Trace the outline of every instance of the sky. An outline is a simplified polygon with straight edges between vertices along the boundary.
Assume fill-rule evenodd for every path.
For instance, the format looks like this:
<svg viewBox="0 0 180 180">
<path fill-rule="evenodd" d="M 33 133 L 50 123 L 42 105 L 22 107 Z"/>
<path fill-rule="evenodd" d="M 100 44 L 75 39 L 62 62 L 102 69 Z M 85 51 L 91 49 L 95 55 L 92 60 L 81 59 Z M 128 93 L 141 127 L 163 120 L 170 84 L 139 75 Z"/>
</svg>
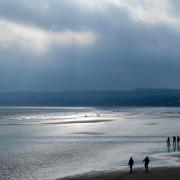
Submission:
<svg viewBox="0 0 180 180">
<path fill-rule="evenodd" d="M 180 88 L 180 1 L 178 0 L 0 0 L 0 91 L 50 91 L 73 90 L 120 90 L 142 88 Z"/>
</svg>

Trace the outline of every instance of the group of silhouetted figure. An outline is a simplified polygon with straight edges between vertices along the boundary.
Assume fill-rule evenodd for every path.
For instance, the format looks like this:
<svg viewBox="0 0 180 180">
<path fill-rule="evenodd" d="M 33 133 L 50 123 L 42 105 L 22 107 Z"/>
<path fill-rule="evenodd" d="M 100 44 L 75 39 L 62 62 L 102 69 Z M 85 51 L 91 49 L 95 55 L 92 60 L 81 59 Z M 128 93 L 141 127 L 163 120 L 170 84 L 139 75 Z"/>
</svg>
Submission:
<svg viewBox="0 0 180 180">
<path fill-rule="evenodd" d="M 146 173 L 147 171 L 148 173 L 148 166 L 150 161 L 147 155 L 144 160 L 143 160 Z M 134 172 L 133 171 L 133 169 L 134 161 L 132 157 L 131 157 L 129 160 L 128 164 L 130 168 L 130 173 Z"/>
<path fill-rule="evenodd" d="M 178 135 L 176 139 L 176 136 L 173 136 L 173 144 L 172 145 L 174 146 L 178 145 L 179 147 L 180 138 Z M 171 146 L 171 141 L 169 136 L 167 139 L 167 146 L 170 147 Z"/>
<path fill-rule="evenodd" d="M 179 136 L 175 137 L 177 136 L 173 136 L 172 139 L 172 145 L 175 149 L 177 145 L 178 148 L 180 144 L 180 137 Z M 148 166 L 150 161 L 147 155 L 144 160 L 143 160 L 146 173 L 147 171 L 148 173 Z M 128 164 L 130 168 L 130 173 L 134 172 L 133 171 L 133 169 L 134 161 L 132 157 L 131 157 L 129 160 Z M 169 149 L 171 145 L 171 140 L 169 136 L 167 139 L 167 145 Z"/>
</svg>

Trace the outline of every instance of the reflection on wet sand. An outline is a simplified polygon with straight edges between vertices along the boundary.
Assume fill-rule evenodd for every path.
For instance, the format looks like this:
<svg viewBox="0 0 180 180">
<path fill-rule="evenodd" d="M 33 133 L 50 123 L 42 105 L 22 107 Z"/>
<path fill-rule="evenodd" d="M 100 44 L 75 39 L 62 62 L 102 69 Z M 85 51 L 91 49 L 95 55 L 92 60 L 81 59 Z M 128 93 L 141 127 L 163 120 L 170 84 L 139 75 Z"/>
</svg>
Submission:
<svg viewBox="0 0 180 180">
<path fill-rule="evenodd" d="M 177 146 L 173 146 L 173 144 L 171 148 L 171 145 L 167 144 L 167 151 L 168 153 L 173 152 L 180 152 L 180 145 L 178 143 Z"/>
<path fill-rule="evenodd" d="M 85 120 L 71 121 L 58 122 L 54 122 L 42 123 L 43 124 L 81 124 L 84 123 L 82 124 L 87 123 L 97 123 L 106 122 L 110 122 L 114 120 L 104 119 L 102 120 L 87 120 L 83 121 Z"/>
<path fill-rule="evenodd" d="M 93 132 L 77 132 L 72 134 L 76 134 L 89 135 L 103 135 L 105 133 Z"/>
<path fill-rule="evenodd" d="M 148 123 L 144 125 L 153 125 L 151 126 L 155 125 L 159 125 L 161 123 Z"/>
<path fill-rule="evenodd" d="M 115 120 L 111 119 L 103 119 L 101 120 L 82 120 L 74 121 L 76 120 L 72 121 L 62 121 L 42 122 L 41 123 L 39 122 L 25 123 L 27 122 L 23 123 L 1 123 L 1 126 L 5 126 L 12 125 L 10 126 L 23 125 L 35 125 L 39 124 L 44 125 L 52 125 L 50 124 L 54 125 L 52 124 L 56 125 L 55 124 L 59 125 L 63 124 L 61 125 L 66 124 L 83 124 L 92 123 L 96 123 L 111 122 Z"/>
</svg>

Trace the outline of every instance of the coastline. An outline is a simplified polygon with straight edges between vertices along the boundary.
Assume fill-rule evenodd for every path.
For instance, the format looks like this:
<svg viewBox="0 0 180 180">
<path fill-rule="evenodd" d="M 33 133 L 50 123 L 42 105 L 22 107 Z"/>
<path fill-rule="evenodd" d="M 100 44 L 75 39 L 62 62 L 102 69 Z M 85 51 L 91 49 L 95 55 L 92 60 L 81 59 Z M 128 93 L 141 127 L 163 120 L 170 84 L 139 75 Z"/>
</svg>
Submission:
<svg viewBox="0 0 180 180">
<path fill-rule="evenodd" d="M 114 171 L 95 172 L 94 172 L 78 175 L 63 178 L 55 179 L 58 180 L 146 180 L 180 180 L 180 167 L 157 167 L 151 168 L 150 166 L 149 172 L 144 172 L 146 171 L 142 168 L 135 168 L 133 172 L 134 173 L 129 173 L 129 171 L 122 170 Z"/>
</svg>

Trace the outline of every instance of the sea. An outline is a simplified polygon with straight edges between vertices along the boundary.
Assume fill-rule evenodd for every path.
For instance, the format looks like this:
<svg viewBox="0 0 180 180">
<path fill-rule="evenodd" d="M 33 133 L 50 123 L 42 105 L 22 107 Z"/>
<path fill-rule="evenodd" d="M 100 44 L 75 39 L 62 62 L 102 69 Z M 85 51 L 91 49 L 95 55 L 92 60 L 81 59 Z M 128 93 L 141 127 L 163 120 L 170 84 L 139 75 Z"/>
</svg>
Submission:
<svg viewBox="0 0 180 180">
<path fill-rule="evenodd" d="M 79 174 L 101 171 L 128 170 L 128 159 L 132 156 L 135 162 L 135 167 L 143 167 L 143 160 L 147 155 L 150 159 L 150 167 L 165 166 L 179 166 L 179 161 L 173 156 L 169 156 L 169 154 L 179 153 L 180 149 L 179 145 L 167 147 L 166 139 L 170 136 L 172 145 L 172 136 L 180 136 L 180 107 L 0 107 L 0 180 L 53 180 Z"/>
</svg>

